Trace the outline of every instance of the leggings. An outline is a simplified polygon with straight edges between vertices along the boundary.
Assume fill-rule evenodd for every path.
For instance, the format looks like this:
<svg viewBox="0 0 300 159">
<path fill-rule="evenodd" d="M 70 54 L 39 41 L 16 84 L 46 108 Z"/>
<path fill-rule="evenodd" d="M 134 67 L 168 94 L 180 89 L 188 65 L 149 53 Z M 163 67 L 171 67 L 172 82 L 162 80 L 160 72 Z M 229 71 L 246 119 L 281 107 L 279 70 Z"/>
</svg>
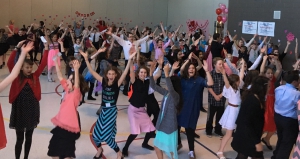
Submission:
<svg viewBox="0 0 300 159">
<path fill-rule="evenodd" d="M 253 156 L 250 157 L 253 159 L 264 159 L 263 154 L 263 152 L 258 152 Z M 240 153 L 239 152 L 236 158 L 237 159 L 246 159 L 249 157 Z"/>
<path fill-rule="evenodd" d="M 189 128 L 185 128 L 186 133 L 188 141 L 189 149 L 190 151 L 194 151 L 194 139 L 195 129 Z M 181 128 L 179 125 L 178 130 L 178 144 L 181 144 L 180 130 Z"/>
<path fill-rule="evenodd" d="M 22 151 L 22 147 L 24 139 L 24 132 L 25 134 L 25 139 L 26 137 L 25 143 L 25 147 L 24 145 L 25 150 L 24 155 L 24 159 L 28 159 L 29 152 L 31 147 L 32 139 L 32 137 L 34 129 L 30 130 L 29 130 L 25 132 L 24 131 L 20 131 L 16 130 L 16 135 L 17 139 L 15 147 L 15 155 L 16 159 L 20 159 L 21 151 Z"/>
<path fill-rule="evenodd" d="M 128 150 L 129 147 L 132 142 L 138 135 L 139 134 L 130 134 L 128 137 L 128 138 L 124 147 L 123 150 Z M 151 132 L 147 132 L 144 139 L 143 144 L 148 144 L 148 140 L 149 141 L 151 137 L 154 132 L 153 131 Z"/>
</svg>

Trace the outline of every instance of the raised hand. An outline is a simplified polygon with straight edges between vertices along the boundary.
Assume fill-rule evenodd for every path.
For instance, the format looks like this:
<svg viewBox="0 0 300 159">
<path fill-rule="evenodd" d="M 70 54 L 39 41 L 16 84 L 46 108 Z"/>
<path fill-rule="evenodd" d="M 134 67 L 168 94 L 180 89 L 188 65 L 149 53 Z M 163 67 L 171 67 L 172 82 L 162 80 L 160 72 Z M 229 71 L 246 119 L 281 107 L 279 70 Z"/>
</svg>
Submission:
<svg viewBox="0 0 300 159">
<path fill-rule="evenodd" d="M 26 53 L 33 49 L 34 47 L 34 42 L 30 41 L 29 41 L 26 46 L 24 44 L 21 49 L 23 51 L 21 52 L 26 52 Z"/>
<path fill-rule="evenodd" d="M 17 48 L 21 48 L 23 44 L 26 40 L 24 40 L 20 41 L 17 45 Z"/>
<path fill-rule="evenodd" d="M 132 53 L 129 57 L 129 60 L 132 60 L 135 56 L 137 53 L 138 52 L 136 52 Z"/>
<path fill-rule="evenodd" d="M 73 67 L 75 70 L 79 70 L 80 66 L 80 64 L 78 60 L 73 60 L 72 63 L 73 63 Z"/>
<path fill-rule="evenodd" d="M 88 60 L 88 56 L 87 53 L 86 53 L 81 50 L 79 50 L 79 53 L 83 56 L 85 60 Z"/>
<path fill-rule="evenodd" d="M 158 62 L 154 61 L 151 63 L 150 70 L 150 72 L 153 73 L 156 67 L 157 63 Z"/>
<path fill-rule="evenodd" d="M 170 65 L 168 64 L 166 64 L 163 69 L 165 73 L 166 72 L 169 72 L 170 70 Z"/>
<path fill-rule="evenodd" d="M 173 70 L 177 70 L 179 67 L 179 62 L 177 61 L 173 63 L 172 68 Z"/>
<path fill-rule="evenodd" d="M 263 59 L 265 62 L 268 58 L 268 56 L 266 54 L 264 57 L 263 55 Z"/>
<path fill-rule="evenodd" d="M 267 49 L 267 48 L 266 44 L 262 49 L 261 47 L 260 53 L 265 53 Z"/>
<path fill-rule="evenodd" d="M 58 43 L 61 45 L 63 45 L 63 41 L 60 39 L 58 39 Z"/>
<path fill-rule="evenodd" d="M 202 67 L 207 73 L 208 69 L 208 65 L 206 61 L 207 60 L 203 60 L 203 65 Z"/>
<path fill-rule="evenodd" d="M 289 41 L 287 41 L 287 45 L 290 45 L 292 43 Z"/>
</svg>

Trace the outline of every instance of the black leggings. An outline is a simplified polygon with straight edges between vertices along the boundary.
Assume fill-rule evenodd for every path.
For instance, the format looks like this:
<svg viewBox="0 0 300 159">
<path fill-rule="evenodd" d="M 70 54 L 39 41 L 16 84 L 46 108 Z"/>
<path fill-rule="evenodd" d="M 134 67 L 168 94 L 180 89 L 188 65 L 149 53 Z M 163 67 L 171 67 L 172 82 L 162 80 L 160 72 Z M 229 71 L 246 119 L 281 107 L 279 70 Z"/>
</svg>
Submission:
<svg viewBox="0 0 300 159">
<path fill-rule="evenodd" d="M 128 137 L 128 138 L 124 147 L 123 150 L 128 150 L 128 149 L 130 145 L 133 141 L 138 135 L 139 134 L 130 134 Z M 151 132 L 147 132 L 144 139 L 143 144 L 148 144 L 148 142 L 153 134 L 155 132 L 153 131 Z"/>
<path fill-rule="evenodd" d="M 185 128 L 186 134 L 188 141 L 189 149 L 190 151 L 194 151 L 194 139 L 195 129 L 189 128 Z M 178 126 L 178 144 L 181 144 L 180 130 L 181 128 L 182 127 Z"/>
<path fill-rule="evenodd" d="M 24 158 L 24 159 L 28 159 L 29 152 L 31 147 L 32 139 L 32 137 L 34 129 L 30 130 L 29 130 L 25 132 L 24 131 L 17 131 L 16 129 L 16 135 L 17 139 L 15 147 L 15 155 L 16 159 L 20 159 L 21 151 L 22 151 L 22 147 L 24 139 L 24 133 L 25 133 L 25 137 L 26 139 L 24 149 L 25 147 Z"/>
<path fill-rule="evenodd" d="M 250 158 L 254 159 L 264 159 L 263 154 L 263 152 L 258 152 L 253 156 Z M 246 159 L 249 157 L 240 153 L 239 152 L 236 158 L 237 159 Z"/>
</svg>

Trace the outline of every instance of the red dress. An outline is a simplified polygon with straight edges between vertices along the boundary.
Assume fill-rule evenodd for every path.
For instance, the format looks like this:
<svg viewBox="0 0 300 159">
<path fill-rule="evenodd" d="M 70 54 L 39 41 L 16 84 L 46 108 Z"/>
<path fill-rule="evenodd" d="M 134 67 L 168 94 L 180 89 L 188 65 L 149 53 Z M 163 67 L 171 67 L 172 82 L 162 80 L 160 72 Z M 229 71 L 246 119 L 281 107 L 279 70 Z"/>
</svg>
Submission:
<svg viewBox="0 0 300 159">
<path fill-rule="evenodd" d="M 266 105 L 264 117 L 265 117 L 264 127 L 264 131 L 270 132 L 274 132 L 276 131 L 276 127 L 274 119 L 274 112 L 275 94 L 275 83 L 276 79 L 274 75 L 273 78 L 269 82 L 269 86 L 266 98 Z"/>
<path fill-rule="evenodd" d="M 5 129 L 4 124 L 2 112 L 1 105 L 0 106 L 0 149 L 2 149 L 6 147 L 7 140 L 6 137 Z"/>
</svg>

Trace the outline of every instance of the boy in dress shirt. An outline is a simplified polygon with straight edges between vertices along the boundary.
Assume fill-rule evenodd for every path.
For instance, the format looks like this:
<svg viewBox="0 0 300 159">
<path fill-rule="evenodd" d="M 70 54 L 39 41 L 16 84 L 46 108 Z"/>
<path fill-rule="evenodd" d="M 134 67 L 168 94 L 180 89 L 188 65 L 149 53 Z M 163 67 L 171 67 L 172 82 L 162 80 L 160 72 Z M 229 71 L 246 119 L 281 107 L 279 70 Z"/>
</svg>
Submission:
<svg viewBox="0 0 300 159">
<path fill-rule="evenodd" d="M 128 34 L 128 40 L 125 40 L 112 33 L 112 27 L 110 27 L 106 33 L 107 34 L 112 36 L 123 48 L 124 55 L 125 59 L 125 67 L 127 66 L 129 55 L 130 57 L 130 49 L 135 46 L 139 46 L 141 42 L 145 41 L 150 37 L 148 36 L 152 36 L 152 34 L 150 35 L 148 35 L 143 38 L 136 41 L 134 41 L 134 35 L 131 33 Z M 129 81 L 129 72 L 128 75 L 125 80 L 126 84 L 124 85 L 123 94 L 127 96 L 128 95 Z"/>
</svg>

